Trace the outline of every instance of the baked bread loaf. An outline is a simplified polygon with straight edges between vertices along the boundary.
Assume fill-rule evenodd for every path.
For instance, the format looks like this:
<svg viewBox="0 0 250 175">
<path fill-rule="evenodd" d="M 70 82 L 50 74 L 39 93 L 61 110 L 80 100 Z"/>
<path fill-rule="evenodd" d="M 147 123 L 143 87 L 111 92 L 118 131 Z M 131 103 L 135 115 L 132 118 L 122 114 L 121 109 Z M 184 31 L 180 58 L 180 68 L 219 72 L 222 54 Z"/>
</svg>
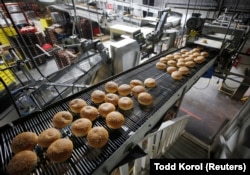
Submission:
<svg viewBox="0 0 250 175">
<path fill-rule="evenodd" d="M 83 107 L 80 112 L 80 117 L 85 118 L 86 118 L 92 121 L 96 120 L 99 114 L 99 113 L 96 107 L 88 105 L 84 107 Z"/>
<path fill-rule="evenodd" d="M 111 112 L 107 115 L 105 121 L 106 119 L 106 124 L 109 128 L 113 129 L 117 129 L 122 128 L 120 127 L 124 124 L 125 120 L 124 116 L 119 112 L 118 111 L 115 111 Z"/>
<path fill-rule="evenodd" d="M 109 138 L 109 134 L 107 130 L 104 127 L 100 126 L 96 126 L 94 127 L 88 132 L 87 139 L 89 146 L 91 146 L 93 148 L 100 148 L 104 147 L 107 143 Z"/>
<path fill-rule="evenodd" d="M 75 120 L 71 125 L 71 131 L 73 135 L 77 137 L 81 137 L 86 136 L 92 127 L 92 121 L 87 118 L 82 118 Z"/>
<path fill-rule="evenodd" d="M 80 113 L 81 108 L 82 108 L 87 105 L 86 101 L 82 99 L 78 98 L 76 99 L 74 99 L 69 102 L 69 106 L 71 111 L 75 113 Z"/>
<path fill-rule="evenodd" d="M 146 92 L 143 92 L 139 94 L 138 97 L 138 102 L 143 105 L 149 105 L 153 103 L 153 99 L 152 95 Z"/>
<path fill-rule="evenodd" d="M 23 132 L 19 134 L 14 137 L 10 146 L 11 146 L 12 152 L 16 154 L 17 153 L 24 150 L 30 150 L 34 149 L 34 148 L 38 142 L 38 137 L 36 133 L 27 131 L 28 132 Z"/>
<path fill-rule="evenodd" d="M 103 103 L 98 107 L 98 111 L 99 113 L 102 117 L 106 117 L 107 114 L 111 112 L 116 110 L 115 106 L 111 103 L 105 103 L 107 102 Z"/>
<path fill-rule="evenodd" d="M 203 56 L 196 56 L 198 57 L 194 58 L 194 62 L 197 63 L 201 63 L 205 61 L 205 57 Z"/>
<path fill-rule="evenodd" d="M 144 86 L 138 85 L 136 87 L 135 85 L 132 89 L 132 94 L 136 97 L 140 94 L 138 93 L 145 92 L 146 92 L 146 90 Z"/>
<path fill-rule="evenodd" d="M 105 83 L 105 88 L 106 92 L 110 93 L 114 93 L 117 92 L 118 88 L 118 84 L 117 83 L 113 81 L 108 81 L 110 82 Z"/>
<path fill-rule="evenodd" d="M 185 66 L 185 62 L 181 61 L 178 61 L 176 65 L 178 67 L 180 67 Z"/>
<path fill-rule="evenodd" d="M 45 148 L 50 147 L 48 146 L 56 140 L 61 138 L 61 134 L 60 131 L 54 128 L 49 128 L 45 130 L 39 134 L 38 139 L 38 143 L 41 147 Z"/>
<path fill-rule="evenodd" d="M 186 75 L 190 73 L 190 72 L 189 68 L 188 68 L 184 66 L 182 67 L 181 67 L 177 70 L 184 75 Z"/>
<path fill-rule="evenodd" d="M 156 87 L 157 84 L 155 79 L 153 78 L 146 78 L 144 81 L 144 83 L 145 87 L 152 88 Z"/>
<path fill-rule="evenodd" d="M 170 67 L 167 67 L 166 71 L 171 74 L 172 72 L 177 71 L 177 67 L 173 66 L 168 66 Z"/>
<path fill-rule="evenodd" d="M 73 149 L 73 144 L 71 140 L 66 138 L 62 138 L 53 142 L 48 148 L 46 152 L 46 156 L 52 161 L 56 163 L 60 163 L 65 161 L 71 157 Z"/>
<path fill-rule="evenodd" d="M 183 77 L 182 73 L 178 71 L 174 71 L 171 73 L 171 77 L 176 80 L 181 80 Z"/>
<path fill-rule="evenodd" d="M 185 62 L 185 65 L 183 65 L 191 68 L 195 67 L 195 62 L 193 61 L 189 61 Z"/>
<path fill-rule="evenodd" d="M 105 95 L 105 102 L 110 103 L 111 103 L 115 106 L 119 105 L 118 104 L 119 96 L 117 94 L 109 93 Z M 130 88 L 131 90 L 131 87 Z"/>
<path fill-rule="evenodd" d="M 131 92 L 131 86 L 127 84 L 121 84 L 118 88 L 118 94 L 122 96 L 126 96 L 130 94 Z"/>
<path fill-rule="evenodd" d="M 132 88 L 138 85 L 139 85 L 143 86 L 143 82 L 142 81 L 137 79 L 134 79 L 130 81 L 130 85 Z"/>
<path fill-rule="evenodd" d="M 166 68 L 166 64 L 161 62 L 157 62 L 156 64 L 156 68 L 160 70 L 165 70 Z"/>
<path fill-rule="evenodd" d="M 133 100 L 131 98 L 127 97 L 121 97 L 118 102 L 118 107 L 123 110 L 129 110 L 133 108 L 134 104 Z"/>
<path fill-rule="evenodd" d="M 53 117 L 52 122 L 54 127 L 60 129 L 65 127 L 72 123 L 73 119 L 73 118 L 72 114 L 68 111 L 60 111 L 56 113 Z"/>
<path fill-rule="evenodd" d="M 205 58 L 209 56 L 208 52 L 204 51 L 200 53 L 200 55 L 205 57 Z"/>
<path fill-rule="evenodd" d="M 91 94 L 91 98 L 92 102 L 96 103 L 97 104 L 104 102 L 105 96 L 105 92 L 104 92 L 101 90 L 94 90 Z"/>
<path fill-rule="evenodd" d="M 169 60 L 167 63 L 167 65 L 172 66 L 176 66 L 176 61 L 174 60 Z"/>
<path fill-rule="evenodd" d="M 25 151 L 21 151 L 14 155 L 7 165 L 6 170 L 8 174 L 9 175 L 27 175 L 31 173 L 35 168 L 37 164 L 38 160 L 38 158 L 35 152 L 28 150 L 23 150 Z"/>
</svg>

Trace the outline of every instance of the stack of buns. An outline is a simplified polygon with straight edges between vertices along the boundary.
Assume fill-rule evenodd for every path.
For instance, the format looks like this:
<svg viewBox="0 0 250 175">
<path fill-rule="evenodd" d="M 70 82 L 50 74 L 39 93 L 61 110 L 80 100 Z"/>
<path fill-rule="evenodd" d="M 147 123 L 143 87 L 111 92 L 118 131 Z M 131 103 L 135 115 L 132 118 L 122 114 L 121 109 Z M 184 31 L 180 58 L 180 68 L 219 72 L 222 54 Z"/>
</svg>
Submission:
<svg viewBox="0 0 250 175">
<path fill-rule="evenodd" d="M 157 63 L 156 64 L 156 68 L 160 70 L 164 70 L 171 75 L 172 78 L 176 80 L 181 80 L 183 77 L 184 76 L 189 74 L 190 73 L 190 69 L 194 68 L 196 64 L 199 64 L 204 62 L 209 55 L 208 52 L 200 50 L 202 49 L 198 47 L 190 50 L 184 48 L 179 51 L 172 54 L 169 54 L 164 57 L 161 57 Z"/>
</svg>

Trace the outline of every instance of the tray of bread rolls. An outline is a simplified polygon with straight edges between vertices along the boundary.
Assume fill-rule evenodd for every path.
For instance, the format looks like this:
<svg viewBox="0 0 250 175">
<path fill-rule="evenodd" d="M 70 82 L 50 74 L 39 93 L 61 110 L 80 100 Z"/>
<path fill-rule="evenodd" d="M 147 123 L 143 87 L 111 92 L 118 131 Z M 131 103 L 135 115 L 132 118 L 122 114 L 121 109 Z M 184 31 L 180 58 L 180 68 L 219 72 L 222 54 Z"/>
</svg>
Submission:
<svg viewBox="0 0 250 175">
<path fill-rule="evenodd" d="M 215 59 L 219 51 L 193 45 L 190 47 L 184 47 L 171 52 L 163 53 L 138 66 L 116 75 L 108 78 L 94 85 L 51 105 L 42 111 L 34 113 L 28 116 L 15 121 L 10 125 L 6 125 L 0 128 L 1 133 L 0 138 L 1 170 L 2 174 L 17 175 L 33 174 L 74 175 L 94 174 L 101 171 L 104 174 L 109 174 L 111 169 L 120 162 L 109 162 L 109 160 L 122 160 L 129 151 L 124 145 L 130 145 L 130 139 L 137 143 L 139 142 L 142 136 L 149 132 L 150 127 L 149 123 L 154 116 L 158 121 L 157 115 L 162 108 L 164 104 L 173 103 L 171 99 L 179 89 L 183 87 L 198 72 L 210 62 Z M 148 129 L 141 131 L 146 124 Z"/>
</svg>

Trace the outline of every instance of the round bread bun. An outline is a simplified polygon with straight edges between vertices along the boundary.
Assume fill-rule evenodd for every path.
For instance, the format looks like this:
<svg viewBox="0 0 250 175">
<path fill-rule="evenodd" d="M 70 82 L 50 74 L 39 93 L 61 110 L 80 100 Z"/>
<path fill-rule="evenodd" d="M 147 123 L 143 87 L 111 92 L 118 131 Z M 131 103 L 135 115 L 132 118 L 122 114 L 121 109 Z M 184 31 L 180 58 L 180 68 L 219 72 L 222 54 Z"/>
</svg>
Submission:
<svg viewBox="0 0 250 175">
<path fill-rule="evenodd" d="M 167 63 L 169 60 L 169 59 L 165 57 L 161 57 L 159 60 L 160 63 L 167 64 Z"/>
<path fill-rule="evenodd" d="M 133 86 L 132 91 L 133 95 L 136 97 L 140 94 L 138 93 L 145 92 L 146 91 L 145 87 L 140 85 L 138 85 L 134 87 Z"/>
<path fill-rule="evenodd" d="M 17 153 L 24 150 L 31 150 L 35 147 L 38 142 L 38 137 L 36 133 L 27 131 L 28 132 L 23 132 L 19 134 L 14 137 L 10 146 L 11 146 L 12 152 L 16 154 Z"/>
<path fill-rule="evenodd" d="M 176 80 L 181 80 L 183 77 L 182 73 L 178 71 L 175 71 L 171 73 L 171 77 Z"/>
<path fill-rule="evenodd" d="M 181 57 L 183 58 L 178 59 L 178 62 L 185 62 L 185 58 Z"/>
<path fill-rule="evenodd" d="M 195 57 L 200 56 L 200 53 L 196 52 L 194 52 L 192 56 Z"/>
<path fill-rule="evenodd" d="M 69 106 L 71 111 L 75 113 L 80 113 L 81 108 L 82 108 L 87 105 L 86 101 L 82 99 L 78 98 L 76 99 L 74 99 L 69 102 Z"/>
<path fill-rule="evenodd" d="M 60 163 L 65 161 L 71 157 L 73 149 L 73 144 L 71 140 L 66 138 L 62 138 L 53 142 L 48 148 L 46 152 L 46 155 L 50 160 L 55 162 L 56 163 Z"/>
<path fill-rule="evenodd" d="M 105 121 L 106 119 L 106 123 L 109 128 L 113 129 L 117 129 L 122 128 L 120 127 L 124 124 L 125 120 L 124 116 L 119 112 L 118 111 L 115 111 L 111 112 L 107 115 Z"/>
<path fill-rule="evenodd" d="M 176 61 L 174 60 L 169 60 L 167 63 L 167 65 L 172 66 L 176 66 Z"/>
<path fill-rule="evenodd" d="M 153 99 L 152 95 L 146 92 L 143 92 L 139 94 L 138 97 L 138 102 L 143 105 L 149 105 L 153 103 Z"/>
<path fill-rule="evenodd" d="M 181 53 L 180 52 L 176 52 L 172 54 L 174 55 L 173 56 L 177 55 L 181 55 Z"/>
<path fill-rule="evenodd" d="M 185 65 L 183 66 L 186 66 L 190 68 L 193 68 L 195 66 L 195 62 L 193 61 L 189 61 L 185 62 Z"/>
<path fill-rule="evenodd" d="M 118 88 L 118 84 L 117 83 L 113 81 L 108 81 L 110 82 L 105 83 L 105 88 L 106 92 L 110 93 L 114 93 L 117 92 Z"/>
<path fill-rule="evenodd" d="M 200 55 L 205 57 L 205 58 L 209 56 L 208 52 L 204 51 L 200 53 Z"/>
<path fill-rule="evenodd" d="M 156 64 L 156 68 L 160 70 L 165 70 L 166 68 L 166 64 L 161 62 L 157 62 Z"/>
<path fill-rule="evenodd" d="M 45 148 L 50 147 L 48 146 L 56 140 L 61 138 L 61 134 L 60 131 L 54 128 L 49 128 L 45 130 L 39 134 L 38 139 L 38 143 L 41 147 Z"/>
<path fill-rule="evenodd" d="M 91 101 L 97 104 L 104 102 L 105 96 L 105 92 L 104 92 L 101 90 L 94 90 L 91 94 Z"/>
<path fill-rule="evenodd" d="M 88 105 L 84 107 L 83 107 L 80 112 L 80 117 L 85 118 L 86 118 L 92 121 L 96 120 L 99 114 L 99 113 L 96 107 Z"/>
<path fill-rule="evenodd" d="M 75 120 L 71 125 L 71 131 L 73 135 L 77 137 L 81 137 L 86 136 L 92 127 L 92 121 L 87 118 L 82 118 Z"/>
<path fill-rule="evenodd" d="M 152 88 L 156 87 L 156 83 L 157 84 L 155 79 L 153 78 L 146 78 L 144 81 L 145 88 L 146 87 Z"/>
<path fill-rule="evenodd" d="M 200 49 L 198 48 L 193 48 L 192 51 L 194 53 L 199 53 L 200 51 Z"/>
<path fill-rule="evenodd" d="M 184 75 L 186 75 L 190 73 L 190 72 L 189 68 L 188 68 L 184 66 L 182 67 L 181 67 L 177 70 L 180 72 Z"/>
<path fill-rule="evenodd" d="M 118 105 L 120 109 L 125 110 L 129 110 L 133 108 L 134 104 L 133 100 L 131 98 L 127 97 L 121 97 L 118 102 Z"/>
<path fill-rule="evenodd" d="M 102 117 L 106 117 L 107 114 L 113 111 L 115 111 L 116 108 L 115 107 L 112 103 L 105 103 L 107 102 L 103 103 L 98 107 L 98 111 L 99 113 Z"/>
<path fill-rule="evenodd" d="M 197 63 L 201 63 L 205 61 L 205 57 L 203 56 L 196 56 L 198 57 L 194 58 L 194 62 Z"/>
<path fill-rule="evenodd" d="M 166 71 L 171 74 L 172 72 L 177 71 L 177 67 L 173 66 L 168 66 L 170 67 L 167 67 Z"/>
<path fill-rule="evenodd" d="M 207 44 L 207 40 L 205 39 L 204 38 L 201 42 L 205 44 Z"/>
<path fill-rule="evenodd" d="M 195 58 L 191 55 L 185 58 L 185 62 L 188 61 L 193 61 L 194 59 Z"/>
<path fill-rule="evenodd" d="M 180 51 L 182 54 L 188 52 L 188 50 L 186 49 L 181 49 L 181 51 Z"/>
<path fill-rule="evenodd" d="M 138 85 L 139 85 L 143 86 L 143 82 L 140 80 L 134 79 L 130 81 L 130 85 L 132 88 Z"/>
<path fill-rule="evenodd" d="M 122 96 L 126 96 L 130 94 L 131 92 L 131 86 L 127 84 L 121 84 L 118 88 L 118 94 Z"/>
<path fill-rule="evenodd" d="M 94 127 L 88 132 L 87 139 L 89 145 L 93 148 L 100 148 L 104 147 L 107 143 L 109 138 L 109 134 L 108 132 L 104 127 L 100 126 L 96 126 Z"/>
<path fill-rule="evenodd" d="M 165 56 L 168 60 L 174 59 L 174 55 L 170 54 L 169 54 Z"/>
<path fill-rule="evenodd" d="M 180 55 L 174 55 L 174 59 L 177 60 L 183 57 Z"/>
<path fill-rule="evenodd" d="M 105 102 L 111 103 L 115 106 L 119 105 L 118 104 L 119 96 L 117 94 L 109 93 L 105 95 Z M 130 88 L 131 90 L 131 87 Z"/>
<path fill-rule="evenodd" d="M 178 61 L 176 65 L 178 67 L 180 67 L 185 66 L 185 62 L 179 61 Z"/>
<path fill-rule="evenodd" d="M 73 118 L 72 114 L 68 111 L 60 111 L 58 112 L 54 115 L 52 120 L 53 124 L 54 127 L 59 129 L 63 128 L 67 126 L 71 123 L 72 123 L 73 119 Z"/>
<path fill-rule="evenodd" d="M 27 175 L 31 173 L 35 168 L 37 164 L 38 160 L 38 158 L 35 152 L 28 150 L 24 150 L 20 152 L 16 154 L 15 154 L 9 162 L 6 168 L 6 173 L 7 171 L 8 175 Z"/>
</svg>

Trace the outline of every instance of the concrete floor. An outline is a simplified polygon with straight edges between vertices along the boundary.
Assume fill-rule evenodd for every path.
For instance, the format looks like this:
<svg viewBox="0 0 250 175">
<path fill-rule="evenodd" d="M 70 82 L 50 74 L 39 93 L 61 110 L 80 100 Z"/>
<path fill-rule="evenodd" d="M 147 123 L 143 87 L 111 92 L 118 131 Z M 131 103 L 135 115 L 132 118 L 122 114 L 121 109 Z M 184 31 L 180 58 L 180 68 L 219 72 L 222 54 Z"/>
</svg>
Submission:
<svg viewBox="0 0 250 175">
<path fill-rule="evenodd" d="M 205 143 L 209 145 L 213 142 L 213 139 L 224 124 L 228 121 L 234 117 L 241 107 L 243 103 L 236 101 L 232 100 L 228 95 L 218 90 L 220 86 L 221 82 L 217 77 L 212 77 L 211 79 L 207 78 L 200 78 L 193 86 L 185 95 L 182 101 L 178 115 L 178 116 L 188 114 L 191 116 L 188 123 L 186 127 L 186 131 L 193 135 Z"/>
</svg>

